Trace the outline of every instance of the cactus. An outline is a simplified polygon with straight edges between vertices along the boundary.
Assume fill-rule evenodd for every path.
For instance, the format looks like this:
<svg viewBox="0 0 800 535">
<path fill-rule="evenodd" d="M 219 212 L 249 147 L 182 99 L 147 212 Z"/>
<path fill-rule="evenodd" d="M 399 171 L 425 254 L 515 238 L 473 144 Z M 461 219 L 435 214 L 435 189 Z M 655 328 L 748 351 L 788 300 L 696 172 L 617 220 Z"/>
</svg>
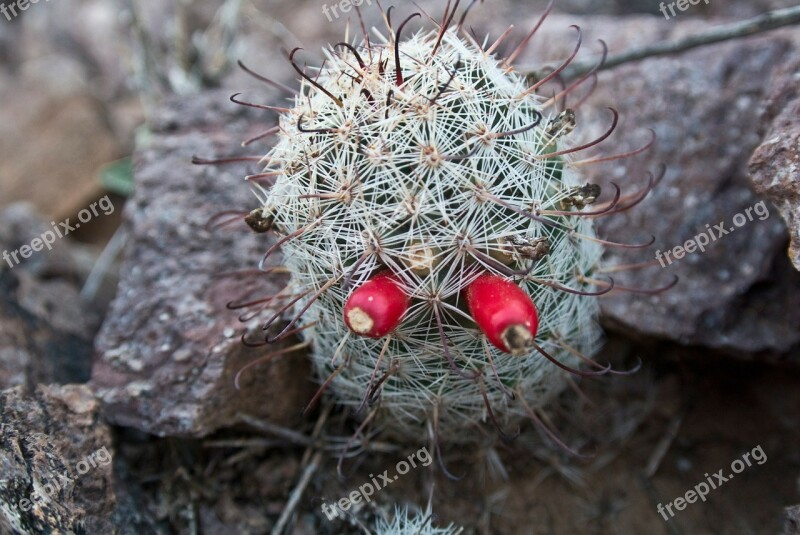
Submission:
<svg viewBox="0 0 800 535">
<path fill-rule="evenodd" d="M 591 217 L 621 212 L 640 202 L 655 183 L 652 177 L 642 194 L 615 198 L 593 211 L 585 209 L 597 201 L 601 188 L 587 183 L 573 155 L 605 139 L 618 123 L 614 109 L 612 128 L 597 141 L 578 146 L 568 140 L 576 122 L 573 110 L 552 111 L 558 99 L 541 97 L 537 91 L 572 60 L 532 85 L 509 65 L 533 37 L 533 31 L 506 60 L 492 55 L 499 42 L 486 49 L 453 21 L 454 9 L 436 31 L 420 31 L 404 41 L 402 31 L 414 14 L 393 30 L 387 13 L 389 37 L 330 47 L 324 66 L 308 74 L 296 64 L 297 48 L 288 58 L 303 79 L 291 109 L 281 109 L 277 142 L 264 158 L 265 171 L 251 178 L 261 205 L 245 219 L 258 232 L 273 230 L 281 239 L 262 257 L 261 270 L 273 269 L 270 259 L 280 248 L 291 279 L 285 291 L 268 302 L 279 305 L 264 330 L 287 318 L 287 325 L 267 343 L 297 332 L 311 348 L 315 370 L 329 399 L 358 411 L 371 407 L 367 419 L 385 423 L 385 430 L 406 441 L 430 434 L 437 440 L 468 444 L 483 436 L 476 427 L 491 422 L 501 431 L 527 418 L 543 426 L 537 412 L 562 390 L 568 373 L 597 376 L 610 370 L 591 360 L 601 338 L 596 297 L 615 287 L 595 275 L 606 241 L 596 238 Z M 491 317 L 478 324 L 469 313 L 492 293 L 481 292 L 468 306 L 466 292 L 473 282 L 486 275 L 514 282 L 533 302 L 521 308 L 536 320 L 523 329 L 497 333 L 490 344 L 485 329 Z M 370 280 L 389 275 L 372 285 L 379 291 L 399 287 L 408 303 L 380 294 L 369 296 L 396 300 L 392 318 L 376 318 L 347 301 Z M 513 352 L 499 340 L 514 334 Z M 587 363 L 591 372 L 577 369 Z"/>
<path fill-rule="evenodd" d="M 376 523 L 374 530 L 375 535 L 458 535 L 463 532 L 463 528 L 457 527 L 451 524 L 443 528 L 438 528 L 433 525 L 433 516 L 430 507 L 424 513 L 420 511 L 415 511 L 407 506 L 401 507 L 395 506 L 391 519 L 379 517 Z"/>
</svg>

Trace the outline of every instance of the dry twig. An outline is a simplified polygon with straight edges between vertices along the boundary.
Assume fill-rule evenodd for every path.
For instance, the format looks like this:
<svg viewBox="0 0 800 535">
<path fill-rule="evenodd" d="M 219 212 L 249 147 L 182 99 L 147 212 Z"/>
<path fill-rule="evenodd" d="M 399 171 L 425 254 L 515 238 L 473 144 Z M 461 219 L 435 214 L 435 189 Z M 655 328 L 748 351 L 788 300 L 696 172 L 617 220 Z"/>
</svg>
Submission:
<svg viewBox="0 0 800 535">
<path fill-rule="evenodd" d="M 653 57 L 678 54 L 696 48 L 725 41 L 749 36 L 800 23 L 800 5 L 788 8 L 772 11 L 747 20 L 717 27 L 706 32 L 694 35 L 675 41 L 658 43 L 640 48 L 636 48 L 616 55 L 611 55 L 598 70 L 607 70 L 631 62 Z M 593 62 L 583 62 L 575 64 L 566 70 L 562 75 L 565 80 L 572 79 L 587 73 L 597 65 Z"/>
</svg>

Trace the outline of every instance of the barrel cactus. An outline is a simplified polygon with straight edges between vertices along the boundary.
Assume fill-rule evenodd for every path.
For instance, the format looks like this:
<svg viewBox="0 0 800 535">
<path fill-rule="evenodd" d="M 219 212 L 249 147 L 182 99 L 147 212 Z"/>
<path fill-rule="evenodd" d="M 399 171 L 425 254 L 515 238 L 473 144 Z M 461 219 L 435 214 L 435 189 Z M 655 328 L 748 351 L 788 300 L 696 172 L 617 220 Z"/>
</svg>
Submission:
<svg viewBox="0 0 800 535">
<path fill-rule="evenodd" d="M 595 237 L 592 217 L 626 210 L 644 196 L 615 196 L 599 206 L 600 187 L 586 181 L 573 155 L 592 145 L 569 142 L 576 120 L 573 110 L 554 111 L 558 99 L 539 95 L 540 88 L 560 73 L 560 68 L 536 80 L 517 73 L 510 64 L 532 37 L 533 31 L 508 59 L 493 54 L 498 43 L 487 48 L 453 22 L 454 8 L 435 30 L 403 38 L 404 27 L 417 13 L 392 29 L 391 12 L 385 14 L 389 35 L 327 48 L 324 66 L 307 72 L 296 63 L 297 49 L 288 57 L 302 78 L 291 108 L 281 108 L 276 143 L 263 158 L 264 172 L 250 177 L 261 204 L 245 218 L 256 232 L 273 231 L 280 239 L 265 253 L 260 269 L 275 270 L 275 253 L 282 249 L 282 264 L 292 277 L 284 292 L 256 303 L 274 310 L 265 327 L 267 343 L 297 333 L 310 346 L 315 370 L 326 396 L 405 440 L 426 437 L 467 444 L 483 436 L 478 427 L 489 424 L 506 431 L 528 418 L 541 425 L 538 411 L 563 389 L 568 374 L 599 375 L 610 370 L 591 360 L 601 337 L 596 296 L 611 291 L 614 282 L 595 275 L 606 242 Z"/>
</svg>

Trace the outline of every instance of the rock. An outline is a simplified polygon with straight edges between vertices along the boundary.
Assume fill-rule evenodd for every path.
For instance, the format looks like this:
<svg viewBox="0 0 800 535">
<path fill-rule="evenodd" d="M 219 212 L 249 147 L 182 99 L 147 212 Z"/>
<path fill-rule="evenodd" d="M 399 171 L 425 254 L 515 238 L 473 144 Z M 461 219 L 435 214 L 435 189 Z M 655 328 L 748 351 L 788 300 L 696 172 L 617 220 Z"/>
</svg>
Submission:
<svg viewBox="0 0 800 535">
<path fill-rule="evenodd" d="M 256 171 L 257 165 L 192 166 L 192 156 L 232 154 L 239 141 L 258 131 L 259 121 L 228 101 L 228 93 L 215 92 L 173 102 L 154 117 L 152 137 L 147 147 L 141 147 L 135 158 L 136 192 L 126 208 L 125 224 L 130 234 L 118 292 L 95 344 L 99 358 L 93 370 L 92 381 L 109 421 L 160 435 L 202 436 L 231 423 L 240 411 L 287 426 L 298 421 L 303 408 L 313 394 L 308 363 L 303 353 L 290 354 L 252 369 L 243 376 L 242 391 L 235 390 L 234 377 L 244 365 L 283 345 L 259 349 L 245 348 L 238 335 L 245 329 L 234 312 L 225 309 L 228 301 L 250 300 L 281 291 L 284 281 L 273 276 L 224 277 L 220 273 L 254 268 L 273 241 L 264 235 L 253 235 L 241 220 L 235 228 L 209 232 L 203 228 L 212 216 L 226 210 L 252 210 L 258 204 L 241 177 Z M 247 325 L 260 334 L 258 317 Z"/>
<path fill-rule="evenodd" d="M 785 510 L 785 523 L 783 535 L 800 535 L 800 504 L 792 507 L 787 507 Z"/>
<path fill-rule="evenodd" d="M 98 172 L 103 165 L 129 154 L 133 128 L 141 123 L 142 113 L 131 110 L 132 92 L 128 67 L 126 44 L 120 28 L 113 25 L 115 19 L 124 19 L 122 2 L 93 0 L 71 8 L 51 2 L 34 5 L 9 23 L 2 14 L 3 27 L 0 31 L 0 56 L 7 60 L 0 69 L 0 101 L 15 103 L 0 108 L 0 177 L 0 208 L 17 201 L 29 201 L 46 217 L 58 220 L 72 216 L 85 207 L 101 190 Z M 6 39 L 12 44 L 4 51 Z M 67 19 L 73 19 L 75 23 L 65 24 Z"/>
<path fill-rule="evenodd" d="M 613 274 L 619 286 L 650 289 L 666 285 L 677 275 L 681 282 L 669 292 L 656 296 L 619 292 L 602 300 L 605 325 L 627 335 L 654 337 L 744 354 L 764 351 L 785 352 L 800 342 L 800 276 L 788 271 L 784 254 L 786 229 L 775 208 L 754 194 L 747 179 L 747 159 L 760 142 L 759 119 L 761 103 L 772 91 L 780 65 L 793 63 L 800 55 L 796 37 L 788 30 L 702 48 L 676 56 L 649 59 L 602 72 L 597 90 L 579 111 L 574 144 L 595 139 L 607 129 L 612 116 L 606 108 L 613 105 L 622 115 L 617 132 L 593 152 L 579 154 L 579 159 L 594 155 L 611 155 L 640 147 L 650 139 L 646 127 L 655 130 L 658 141 L 653 149 L 632 159 L 587 166 L 592 179 L 607 185 L 610 180 L 618 182 L 625 193 L 635 192 L 646 183 L 645 172 L 667 164 L 666 178 L 644 203 L 623 214 L 599 219 L 599 235 L 616 242 L 642 243 L 652 234 L 658 238 L 653 247 L 640 251 L 610 248 L 604 260 L 609 265 L 656 261 L 656 251 L 670 251 L 721 222 L 727 232 L 736 220 L 743 225 L 718 240 L 711 240 L 704 253 L 697 250 L 681 259 L 644 269 Z M 701 32 L 708 26 L 694 21 L 659 21 L 642 17 L 581 19 L 554 16 L 535 38 L 531 56 L 519 63 L 530 66 L 537 51 L 546 53 L 551 63 L 557 64 L 572 51 L 567 25 L 578 22 L 585 30 L 584 43 L 600 38 L 608 39 L 613 54 L 650 42 L 671 40 Z M 581 95 L 579 90 L 570 100 L 575 103 Z"/>
<path fill-rule="evenodd" d="M 90 304 L 81 300 L 77 284 L 82 275 L 73 248 L 66 239 L 56 241 L 50 250 L 35 252 L 26 260 L 17 255 L 18 265 L 11 254 L 52 228 L 34 214 L 30 205 L 16 204 L 0 213 L 0 251 L 9 253 L 9 257 L 0 264 L 0 389 L 21 385 L 32 387 L 39 383 L 82 383 L 89 380 L 93 350 L 92 341 L 100 323 L 99 315 Z"/>
<path fill-rule="evenodd" d="M 800 270 L 800 61 L 779 67 L 776 77 L 777 81 L 769 96 L 762 123 L 766 132 L 763 143 L 756 149 L 750 161 L 749 171 L 757 192 L 772 202 L 777 207 L 790 230 L 791 240 L 789 256 L 796 269 Z"/>
<path fill-rule="evenodd" d="M 119 148 L 103 123 L 92 100 L 81 95 L 53 95 L 42 90 L 49 84 L 41 80 L 25 79 L 16 83 L 5 92 L 0 85 L 0 96 L 10 100 L 15 95 L 25 94 L 17 106 L 5 106 L 0 112 L 0 136 L 4 141 L 0 149 L 0 173 L 3 177 L 0 187 L 0 207 L 15 201 L 27 201 L 33 203 L 38 211 L 57 221 L 71 216 L 86 207 L 87 202 L 101 190 L 97 174 L 100 166 L 121 156 Z"/>
<path fill-rule="evenodd" d="M 109 428 L 100 421 L 98 404 L 87 386 L 68 385 L 60 387 L 40 385 L 28 396 L 22 386 L 0 392 L 0 486 L 0 533 L 116 533 L 110 521 L 115 507 L 112 464 L 113 452 Z"/>
</svg>

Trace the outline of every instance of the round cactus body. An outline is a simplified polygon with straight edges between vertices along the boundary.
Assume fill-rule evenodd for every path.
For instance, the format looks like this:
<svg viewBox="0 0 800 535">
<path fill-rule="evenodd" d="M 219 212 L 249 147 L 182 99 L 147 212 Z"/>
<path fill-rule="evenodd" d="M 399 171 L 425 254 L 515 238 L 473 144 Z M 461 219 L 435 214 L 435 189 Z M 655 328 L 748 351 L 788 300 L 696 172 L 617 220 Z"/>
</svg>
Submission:
<svg viewBox="0 0 800 535">
<path fill-rule="evenodd" d="M 598 307 L 588 280 L 602 253 L 590 220 L 577 212 L 599 195 L 570 165 L 571 154 L 563 142 L 574 125 L 570 111 L 558 114 L 510 67 L 452 29 L 417 34 L 402 42 L 395 36 L 380 43 L 341 44 L 328 51 L 323 68 L 305 75 L 293 109 L 281 116 L 279 140 L 266 157 L 268 174 L 276 177 L 274 184 L 257 192 L 263 203 L 256 218 L 269 222 L 282 239 L 283 261 L 292 277 L 284 294 L 292 298 L 288 316 L 311 346 L 316 372 L 332 401 L 357 409 L 367 407 L 388 432 L 417 441 L 435 428 L 441 441 L 472 442 L 482 435 L 475 427 L 492 419 L 499 427 L 516 424 L 552 399 L 564 387 L 565 367 L 574 368 L 595 351 L 601 334 L 596 322 Z M 466 291 L 472 282 L 487 274 L 515 283 L 534 302 L 539 326 L 522 348 L 509 353 L 490 340 L 471 316 Z M 380 337 L 364 336 L 350 328 L 345 311 L 349 299 L 365 282 L 388 272 L 408 301 L 396 329 Z M 359 308 L 351 318 L 368 331 L 373 321 Z"/>
</svg>

